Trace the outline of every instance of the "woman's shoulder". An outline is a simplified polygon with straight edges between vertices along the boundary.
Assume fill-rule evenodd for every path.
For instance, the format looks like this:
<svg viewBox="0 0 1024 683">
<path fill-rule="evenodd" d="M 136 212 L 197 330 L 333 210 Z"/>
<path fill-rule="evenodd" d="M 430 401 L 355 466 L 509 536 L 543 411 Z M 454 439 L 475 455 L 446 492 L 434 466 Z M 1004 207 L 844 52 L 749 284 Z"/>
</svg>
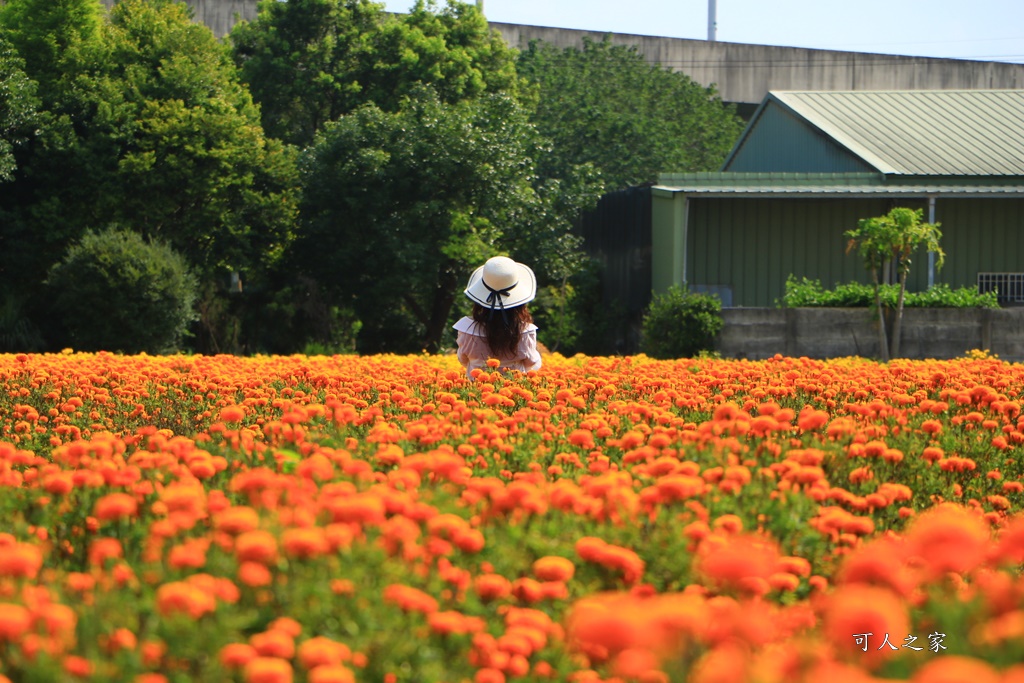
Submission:
<svg viewBox="0 0 1024 683">
<path fill-rule="evenodd" d="M 476 336 L 485 336 L 484 330 L 472 318 L 464 316 L 452 326 L 455 330 Z"/>
<path fill-rule="evenodd" d="M 527 324 L 522 331 L 522 333 L 536 332 L 539 329 L 537 325 L 531 322 L 531 323 Z"/>
</svg>

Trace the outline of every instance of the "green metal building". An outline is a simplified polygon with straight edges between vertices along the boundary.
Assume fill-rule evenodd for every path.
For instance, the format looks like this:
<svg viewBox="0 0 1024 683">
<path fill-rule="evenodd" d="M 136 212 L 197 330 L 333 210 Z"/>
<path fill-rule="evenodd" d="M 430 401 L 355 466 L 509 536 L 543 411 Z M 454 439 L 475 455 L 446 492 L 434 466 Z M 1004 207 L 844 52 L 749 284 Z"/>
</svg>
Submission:
<svg viewBox="0 0 1024 683">
<path fill-rule="evenodd" d="M 869 276 L 856 254 L 847 254 L 845 231 L 856 227 L 859 219 L 882 215 L 898 205 L 923 210 L 925 220 L 939 223 L 947 262 L 938 271 L 925 255 L 915 260 L 908 287 L 921 291 L 933 283 L 998 289 L 1005 303 L 1024 303 L 1024 90 L 772 92 L 766 96 L 719 173 L 663 174 L 651 192 L 651 282 L 655 293 L 684 282 L 693 290 L 719 293 L 725 306 L 774 307 L 789 275 L 820 280 L 825 287 L 856 280 L 868 282 Z"/>
</svg>

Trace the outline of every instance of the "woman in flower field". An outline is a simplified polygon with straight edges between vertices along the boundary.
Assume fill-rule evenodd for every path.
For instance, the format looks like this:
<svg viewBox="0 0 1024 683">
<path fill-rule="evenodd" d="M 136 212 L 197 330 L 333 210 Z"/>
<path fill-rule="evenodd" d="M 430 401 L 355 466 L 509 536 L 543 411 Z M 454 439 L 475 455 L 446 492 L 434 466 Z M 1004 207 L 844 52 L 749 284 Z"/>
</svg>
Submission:
<svg viewBox="0 0 1024 683">
<path fill-rule="evenodd" d="M 528 375 L 481 367 L 472 382 L 454 357 L 165 357 L 72 354 L 0 356 L 3 410 L 0 444 L 0 681 L 453 682 L 550 681 L 886 681 L 1024 681 L 1024 518 L 1021 514 L 1024 367 L 977 355 L 952 361 L 822 361 L 777 357 L 762 362 L 549 356 L 543 372 Z"/>
<path fill-rule="evenodd" d="M 488 367 L 488 361 L 494 360 L 499 368 L 524 372 L 537 370 L 543 365 L 537 342 L 537 328 L 528 309 L 528 303 L 536 297 L 536 279 L 532 269 L 507 257 L 498 256 L 490 259 L 471 275 L 465 294 L 473 303 L 472 315 L 460 319 L 454 326 L 457 331 L 457 356 L 471 379 L 474 371 Z"/>
</svg>

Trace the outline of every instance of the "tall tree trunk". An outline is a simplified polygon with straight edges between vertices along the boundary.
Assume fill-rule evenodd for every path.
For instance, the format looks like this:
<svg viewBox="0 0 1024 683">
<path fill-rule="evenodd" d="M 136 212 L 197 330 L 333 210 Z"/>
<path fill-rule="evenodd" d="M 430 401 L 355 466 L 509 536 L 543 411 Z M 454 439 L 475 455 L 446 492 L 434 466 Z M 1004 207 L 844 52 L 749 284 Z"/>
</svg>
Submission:
<svg viewBox="0 0 1024 683">
<path fill-rule="evenodd" d="M 894 358 L 898 357 L 900 352 L 901 330 L 902 317 L 903 313 L 907 273 L 903 272 L 900 276 L 900 286 L 891 342 L 891 350 L 890 357 Z"/>
<path fill-rule="evenodd" d="M 872 268 L 872 274 L 875 290 L 875 302 L 878 315 L 878 324 L 881 361 L 886 362 L 889 360 L 889 348 L 887 340 L 884 311 L 881 304 L 879 275 L 877 268 Z"/>
<path fill-rule="evenodd" d="M 423 344 L 424 349 L 431 353 L 435 353 L 439 350 L 442 337 L 445 330 L 458 287 L 458 277 L 452 263 L 446 263 L 440 267 L 436 287 L 434 291 L 429 317 L 427 321 Z"/>
</svg>

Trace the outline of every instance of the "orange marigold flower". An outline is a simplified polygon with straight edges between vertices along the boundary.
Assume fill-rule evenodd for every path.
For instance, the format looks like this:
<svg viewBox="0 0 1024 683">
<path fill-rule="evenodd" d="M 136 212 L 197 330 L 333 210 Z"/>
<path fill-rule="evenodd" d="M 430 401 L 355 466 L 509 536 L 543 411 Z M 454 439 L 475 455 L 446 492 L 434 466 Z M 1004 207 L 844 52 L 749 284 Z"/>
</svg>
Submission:
<svg viewBox="0 0 1024 683">
<path fill-rule="evenodd" d="M 887 589 L 873 586 L 851 584 L 839 587 L 826 598 L 823 629 L 825 635 L 836 648 L 852 657 L 864 657 L 870 665 L 875 659 L 887 657 L 893 652 L 889 648 L 877 649 L 877 645 L 873 645 L 862 640 L 858 642 L 858 637 L 869 638 L 866 634 L 871 634 L 875 637 L 887 634 L 900 637 L 911 632 L 906 605 L 903 600 Z M 865 644 L 869 645 L 866 651 L 862 650 Z"/>
<path fill-rule="evenodd" d="M 302 625 L 296 620 L 290 617 L 284 616 L 273 620 L 268 626 L 266 630 L 278 630 L 284 632 L 294 639 L 301 635 L 302 631 Z"/>
<path fill-rule="evenodd" d="M 586 450 L 591 450 L 595 448 L 595 443 L 592 431 L 581 429 L 574 429 L 567 437 L 568 442 L 573 445 Z"/>
<path fill-rule="evenodd" d="M 35 578 L 41 568 L 43 560 L 42 550 L 37 546 L 25 543 L 17 543 L 4 549 L 0 554 L 0 576 L 15 578 Z"/>
<path fill-rule="evenodd" d="M 167 683 L 168 679 L 165 675 L 157 673 L 143 673 L 135 676 L 132 683 Z"/>
<path fill-rule="evenodd" d="M 138 508 L 138 503 L 134 496 L 124 493 L 117 492 L 108 494 L 97 501 L 93 513 L 96 518 L 102 521 L 111 521 L 123 518 L 136 516 Z"/>
<path fill-rule="evenodd" d="M 649 673 L 658 669 L 660 665 L 659 658 L 647 648 L 637 647 L 626 649 L 617 654 L 612 664 L 612 670 L 616 675 L 625 679 L 639 679 Z"/>
<path fill-rule="evenodd" d="M 245 418 L 246 412 L 243 406 L 233 405 L 235 406 L 227 406 L 220 411 L 219 418 L 221 422 L 230 423 L 239 422 Z"/>
<path fill-rule="evenodd" d="M 830 416 L 827 411 L 814 409 L 809 406 L 805 406 L 801 411 L 797 420 L 797 426 L 802 431 L 816 431 L 828 423 Z"/>
<path fill-rule="evenodd" d="M 279 630 L 270 630 L 255 634 L 250 637 L 249 642 L 261 657 L 275 657 L 285 659 L 291 659 L 295 653 L 294 639 L 288 634 Z"/>
<path fill-rule="evenodd" d="M 909 526 L 906 539 L 910 553 L 921 558 L 926 566 L 931 568 L 934 576 L 948 572 L 962 572 L 971 570 L 984 561 L 990 537 L 989 525 L 977 512 L 953 503 L 941 503 L 917 516 Z"/>
<path fill-rule="evenodd" d="M 288 528 L 281 534 L 281 543 L 285 552 L 290 558 L 306 559 L 313 558 L 328 552 L 329 545 L 323 528 L 319 527 Z"/>
<path fill-rule="evenodd" d="M 46 603 L 33 609 L 33 619 L 36 629 L 42 628 L 48 636 L 64 644 L 73 644 L 75 639 L 75 631 L 77 623 L 77 615 L 73 609 L 60 603 Z"/>
<path fill-rule="evenodd" d="M 578 555 L 584 560 L 622 571 L 625 582 L 630 584 L 636 582 L 642 577 L 645 567 L 643 560 L 634 552 L 628 549 L 608 543 L 598 537 L 583 537 L 577 541 L 575 548 Z"/>
<path fill-rule="evenodd" d="M 401 584 L 391 584 L 385 588 L 383 595 L 385 601 L 396 605 L 406 612 L 419 612 L 427 614 L 437 611 L 438 605 L 437 600 L 420 590 Z"/>
<path fill-rule="evenodd" d="M 239 582 L 244 585 L 255 588 L 269 585 L 273 578 L 271 571 L 264 565 L 257 562 L 241 562 L 238 568 L 237 577 Z"/>
<path fill-rule="evenodd" d="M 355 678 L 354 673 L 347 667 L 340 665 L 323 665 L 315 668 L 310 671 L 308 678 L 309 683 L 355 683 Z"/>
<path fill-rule="evenodd" d="M 157 589 L 156 598 L 158 611 L 163 615 L 182 614 L 186 615 L 193 619 L 197 619 L 206 614 L 213 612 L 216 608 L 216 602 L 212 594 L 202 589 L 185 582 L 173 582 L 162 585 Z"/>
<path fill-rule="evenodd" d="M 431 613 L 428 617 L 428 624 L 432 632 L 442 635 L 474 633 L 483 631 L 485 627 L 484 621 L 477 617 L 471 617 L 453 610 Z"/>
<path fill-rule="evenodd" d="M 774 543 L 763 537 L 748 534 L 725 537 L 719 536 L 709 536 L 698 546 L 696 562 L 697 571 L 712 581 L 726 586 L 737 587 L 745 580 L 753 578 L 766 579 L 774 573 L 779 561 L 779 552 Z"/>
<path fill-rule="evenodd" d="M 474 683 L 505 683 L 506 679 L 505 674 L 499 669 L 488 667 L 478 669 L 474 676 Z"/>
<path fill-rule="evenodd" d="M 29 630 L 31 622 L 31 615 L 28 609 L 20 605 L 8 603 L 0 603 L 0 642 L 5 641 L 16 641 Z"/>
<path fill-rule="evenodd" d="M 573 562 L 567 558 L 556 556 L 548 556 L 537 559 L 533 564 L 532 568 L 534 575 L 542 581 L 569 581 L 573 577 L 575 570 L 575 566 Z"/>
<path fill-rule="evenodd" d="M 240 669 L 258 656 L 258 654 L 252 646 L 246 643 L 230 643 L 221 648 L 219 655 L 219 660 L 224 667 L 230 669 Z"/>
<path fill-rule="evenodd" d="M 992 666 L 981 660 L 967 656 L 945 655 L 930 660 L 918 669 L 910 680 L 914 683 L 961 683 L 965 682 L 976 683 L 999 683 L 1005 680 Z"/>
<path fill-rule="evenodd" d="M 291 665 L 288 661 L 272 657 L 256 657 L 245 664 L 243 671 L 244 683 L 293 683 L 293 670 Z"/>
<path fill-rule="evenodd" d="M 106 564 L 107 560 L 116 559 L 123 557 L 123 549 L 120 541 L 114 538 L 99 538 L 92 541 L 89 547 L 88 555 L 90 564 L 94 566 L 102 567 Z"/>
<path fill-rule="evenodd" d="M 240 562 L 256 562 L 267 564 L 274 562 L 277 558 L 277 542 L 275 538 L 270 532 L 262 530 L 254 530 L 240 534 L 236 540 L 235 547 L 235 553 Z"/>
<path fill-rule="evenodd" d="M 109 636 L 107 648 L 109 652 L 114 653 L 122 650 L 133 651 L 137 645 L 137 636 L 130 629 L 124 628 L 118 628 Z"/>
<path fill-rule="evenodd" d="M 91 662 L 83 657 L 75 655 L 68 655 L 63 659 L 62 666 L 65 671 L 70 675 L 82 678 L 90 676 L 93 670 L 93 666 Z"/>
<path fill-rule="evenodd" d="M 512 582 L 505 577 L 499 574 L 490 573 L 477 576 L 474 580 L 474 589 L 480 599 L 486 602 L 506 597 L 510 594 L 512 587 Z"/>
<path fill-rule="evenodd" d="M 259 526 L 259 516 L 256 510 L 247 506 L 233 506 L 219 512 L 213 517 L 214 526 L 217 530 L 232 534 L 239 534 L 254 530 Z"/>
<path fill-rule="evenodd" d="M 351 651 L 349 647 L 343 644 L 322 636 L 317 636 L 304 641 L 298 648 L 297 658 L 303 667 L 311 670 L 319 667 L 333 665 L 341 665 L 351 659 Z"/>
</svg>

